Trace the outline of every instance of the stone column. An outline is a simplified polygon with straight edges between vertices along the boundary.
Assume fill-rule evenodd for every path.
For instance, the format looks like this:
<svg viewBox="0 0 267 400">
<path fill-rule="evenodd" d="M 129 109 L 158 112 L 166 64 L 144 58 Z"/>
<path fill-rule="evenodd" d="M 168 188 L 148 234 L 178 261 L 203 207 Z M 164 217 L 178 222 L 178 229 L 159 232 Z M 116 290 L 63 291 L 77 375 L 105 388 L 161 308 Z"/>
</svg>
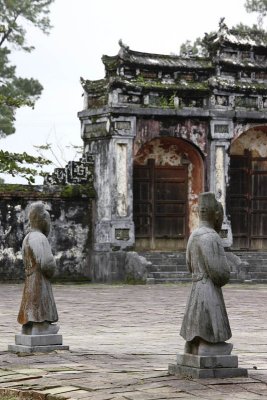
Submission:
<svg viewBox="0 0 267 400">
<path fill-rule="evenodd" d="M 126 250 L 133 246 L 135 241 L 133 217 L 133 184 L 132 180 L 133 170 L 133 141 L 135 134 L 135 118 L 129 117 L 119 117 L 113 120 L 112 145 L 111 152 L 113 159 L 113 163 L 111 189 L 112 208 L 111 213 L 111 246 L 117 250 Z"/>
<path fill-rule="evenodd" d="M 212 137 L 210 153 L 210 169 L 209 173 L 210 177 L 210 191 L 215 193 L 216 199 L 222 203 L 224 210 L 224 219 L 220 235 L 222 239 L 224 247 L 230 247 L 232 244 L 232 231 L 230 222 L 227 217 L 226 196 L 227 186 L 229 177 L 228 174 L 230 159 L 228 155 L 228 150 L 230 146 L 230 142 L 233 135 L 233 121 L 229 119 L 214 118 L 210 123 L 211 137 Z"/>
<path fill-rule="evenodd" d="M 135 117 L 114 117 L 109 115 L 94 118 L 89 118 L 83 121 L 82 127 L 85 144 L 85 150 L 94 155 L 95 163 L 95 184 L 96 198 L 94 220 L 93 247 L 93 280 L 98 281 L 107 281 L 123 279 L 125 250 L 130 249 L 133 245 L 135 240 L 134 235 L 133 213 L 132 206 L 132 187 L 133 139 L 135 135 L 136 126 Z"/>
</svg>

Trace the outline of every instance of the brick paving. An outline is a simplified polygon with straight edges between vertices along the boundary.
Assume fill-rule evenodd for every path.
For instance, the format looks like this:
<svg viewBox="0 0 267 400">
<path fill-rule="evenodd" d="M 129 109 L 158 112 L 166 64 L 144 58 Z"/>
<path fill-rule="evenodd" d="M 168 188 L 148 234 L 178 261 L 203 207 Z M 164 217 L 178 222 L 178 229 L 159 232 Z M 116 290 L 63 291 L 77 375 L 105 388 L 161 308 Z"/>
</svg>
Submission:
<svg viewBox="0 0 267 400">
<path fill-rule="evenodd" d="M 19 332 L 19 326 L 16 321 L 23 285 L 0 285 L 1 294 L 0 315 L 0 394 L 20 394 L 20 398 L 27 399 L 49 400 L 58 399 L 131 400 L 200 399 L 224 400 L 235 399 L 267 399 L 267 285 L 229 285 L 223 289 L 233 335 L 231 341 L 234 345 L 233 354 L 238 354 L 240 367 L 248 368 L 249 378 L 213 379 L 200 380 L 192 379 L 180 379 L 168 375 L 167 370 L 168 364 L 175 362 L 175 353 L 183 351 L 184 341 L 179 335 L 179 331 L 190 284 L 138 286 L 116 285 L 54 285 L 54 292 L 59 314 L 64 343 L 70 346 L 70 351 L 60 351 L 47 354 L 28 355 L 7 353 L 7 344 L 14 344 L 14 335 Z"/>
</svg>

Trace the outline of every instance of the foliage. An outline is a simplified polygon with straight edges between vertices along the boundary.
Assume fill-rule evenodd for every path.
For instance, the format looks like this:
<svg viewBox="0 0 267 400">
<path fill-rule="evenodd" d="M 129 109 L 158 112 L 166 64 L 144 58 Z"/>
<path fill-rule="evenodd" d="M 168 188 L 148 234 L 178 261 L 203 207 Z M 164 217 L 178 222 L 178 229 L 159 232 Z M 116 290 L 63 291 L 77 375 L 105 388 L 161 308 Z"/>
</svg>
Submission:
<svg viewBox="0 0 267 400">
<path fill-rule="evenodd" d="M 238 34 L 238 33 L 255 34 L 255 30 L 258 36 L 261 35 L 266 39 L 266 31 L 263 30 L 263 19 L 267 14 L 267 0 L 246 0 L 245 7 L 248 12 L 254 12 L 258 13 L 258 25 L 254 24 L 255 25 L 250 26 L 240 23 L 232 27 L 230 30 Z M 205 57 L 209 55 L 209 44 L 211 40 L 216 34 L 216 32 L 205 33 L 204 39 L 199 37 L 194 41 L 188 40 L 180 45 L 180 55 L 187 57 L 194 56 L 200 56 Z M 219 25 L 220 29 L 229 29 L 224 22 L 224 18 L 221 18 Z"/>
<path fill-rule="evenodd" d="M 50 161 L 45 160 L 41 157 L 36 157 L 29 155 L 26 153 L 13 153 L 1 150 L 0 151 L 0 170 L 2 173 L 6 173 L 14 176 L 19 175 L 27 180 L 29 184 L 34 183 L 34 176 L 39 172 L 34 168 L 27 166 L 29 165 L 33 165 L 38 168 L 39 167 L 50 164 Z M 39 175 L 43 175 L 41 171 Z"/>
<path fill-rule="evenodd" d="M 26 31 L 23 24 L 31 22 L 31 24 L 45 33 L 48 33 L 51 27 L 48 15 L 49 13 L 49 6 L 53 0 L 0 0 L 0 7 L 1 11 L 0 18 L 0 132 L 1 136 L 8 135 L 15 132 L 14 121 L 15 123 L 15 112 L 17 108 L 27 105 L 33 107 L 35 102 L 39 97 L 43 88 L 41 84 L 33 78 L 29 79 L 18 77 L 16 75 L 16 66 L 10 65 L 9 58 L 12 48 L 21 49 L 28 52 L 32 51 L 34 47 L 28 45 L 26 38 Z"/>
<path fill-rule="evenodd" d="M 0 107 L 0 137 L 4 137 L 15 132 L 15 114 L 17 109 L 23 106 L 27 106 L 34 107 L 34 103 L 39 97 L 42 91 L 43 87 L 36 79 L 19 77 L 16 73 L 16 66 L 10 64 L 9 58 L 13 49 L 30 52 L 35 48 L 27 43 L 26 32 L 25 26 L 30 24 L 47 34 L 51 27 L 49 17 L 49 6 L 55 0 L 0 0 Z M 0 151 L 0 172 L 8 173 L 14 176 L 18 174 L 27 179 L 29 183 L 35 182 L 33 176 L 37 174 L 37 169 L 27 166 L 27 164 L 38 167 L 49 163 L 40 157 L 29 156 L 25 153 L 21 154 Z"/>
<path fill-rule="evenodd" d="M 193 42 L 189 40 L 188 40 L 180 46 L 180 55 L 183 56 L 187 57 L 190 56 L 201 56 L 205 57 L 208 55 L 206 47 L 203 42 L 203 39 L 199 37 Z"/>
<path fill-rule="evenodd" d="M 246 0 L 245 7 L 247 12 L 251 13 L 252 12 L 256 12 L 258 15 L 258 23 L 260 28 L 264 27 L 263 26 L 263 18 L 266 17 L 267 13 L 267 0 Z"/>
<path fill-rule="evenodd" d="M 210 46 L 211 41 L 217 33 L 213 31 L 209 33 L 205 33 L 205 35 L 202 39 L 198 38 L 193 42 L 189 40 L 182 44 L 180 48 L 180 55 L 185 57 L 196 56 L 204 57 L 208 57 L 211 49 Z M 254 24 L 254 25 L 250 26 L 240 23 L 231 28 L 231 32 L 233 32 L 236 34 L 251 34 L 255 35 L 255 32 L 259 39 L 259 36 L 266 40 L 266 32 L 263 30 L 259 30 L 258 26 Z"/>
<path fill-rule="evenodd" d="M 0 0 L 1 17 L 0 34 L 0 48 L 6 42 L 10 43 L 26 51 L 32 51 L 35 47 L 27 45 L 26 36 L 26 31 L 23 25 L 23 20 L 31 23 L 31 24 L 47 34 L 51 28 L 49 17 L 49 6 L 55 0 Z"/>
<path fill-rule="evenodd" d="M 207 55 L 211 55 L 215 54 L 219 44 L 218 38 L 222 35 L 227 34 L 231 34 L 236 36 L 237 41 L 239 37 L 250 39 L 253 39 L 256 43 L 259 41 L 267 42 L 267 35 L 266 31 L 258 28 L 255 24 L 251 26 L 246 25 L 242 23 L 237 24 L 230 29 L 228 27 L 224 22 L 224 18 L 221 18 L 219 25 L 219 32 L 212 32 L 208 34 L 206 33 L 202 40 L 202 44 L 205 50 Z"/>
</svg>

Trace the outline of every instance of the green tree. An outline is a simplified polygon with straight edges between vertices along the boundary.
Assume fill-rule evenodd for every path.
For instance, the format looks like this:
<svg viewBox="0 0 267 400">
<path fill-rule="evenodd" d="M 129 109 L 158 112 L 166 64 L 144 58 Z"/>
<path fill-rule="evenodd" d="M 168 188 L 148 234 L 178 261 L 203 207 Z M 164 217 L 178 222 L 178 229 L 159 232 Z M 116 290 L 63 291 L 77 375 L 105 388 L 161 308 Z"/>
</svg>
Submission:
<svg viewBox="0 0 267 400">
<path fill-rule="evenodd" d="M 230 30 L 225 23 L 223 18 L 221 18 L 219 24 L 219 28 L 221 31 L 225 30 L 237 34 L 239 33 L 253 35 L 251 36 L 258 38 L 260 37 L 267 41 L 267 34 L 263 27 L 263 19 L 267 14 L 267 0 L 246 0 L 245 7 L 248 12 L 258 12 L 258 25 L 254 24 L 250 26 L 240 23 L 234 26 Z M 186 40 L 180 47 L 180 55 L 185 56 L 200 56 L 205 57 L 209 55 L 209 44 L 211 40 L 216 34 L 216 32 L 205 33 L 205 36 L 202 38 L 198 38 L 194 41 Z"/>
<path fill-rule="evenodd" d="M 0 106 L 0 137 L 4 137 L 15 132 L 15 119 L 16 111 L 19 107 L 26 106 L 34 107 L 34 104 L 41 94 L 43 88 L 37 79 L 29 78 L 23 78 L 16 75 L 16 66 L 10 64 L 9 56 L 13 50 L 23 50 L 30 53 L 35 47 L 28 45 L 25 26 L 30 23 L 33 26 L 39 29 L 44 33 L 48 34 L 51 27 L 49 17 L 49 7 L 54 0 L 0 0 Z M 37 165 L 47 164 L 48 162 L 43 160 L 39 157 L 35 158 L 24 153 L 22 154 L 3 152 L 0 152 L 0 172 L 10 173 L 15 176 L 16 172 L 25 177 L 29 176 L 28 182 L 32 182 L 36 171 L 35 169 L 26 167 L 26 164 Z"/>
<path fill-rule="evenodd" d="M 185 56 L 196 56 L 194 55 L 203 56 L 207 56 L 207 52 L 205 47 L 203 44 L 203 39 L 199 37 L 193 42 L 189 40 L 188 40 L 181 45 L 180 50 L 180 55 Z"/>
<path fill-rule="evenodd" d="M 255 12 L 259 15 L 257 16 L 259 27 L 262 28 L 263 26 L 263 20 L 265 16 L 266 18 L 267 12 L 267 0 L 246 0 L 245 7 L 247 12 L 251 13 L 253 12 Z"/>
<path fill-rule="evenodd" d="M 51 27 L 49 19 L 49 7 L 53 0 L 0 0 L 0 8 L 1 12 L 0 17 L 0 131 L 2 135 L 7 135 L 15 132 L 14 121 L 15 123 L 15 112 L 17 108 L 26 105 L 34 107 L 34 103 L 39 97 L 43 88 L 41 84 L 33 78 L 27 79 L 16 76 L 16 66 L 10 65 L 9 58 L 12 49 L 20 49 L 29 52 L 35 48 L 28 45 L 26 37 L 25 22 L 30 23 L 45 33 L 48 33 Z"/>
<path fill-rule="evenodd" d="M 35 157 L 30 155 L 25 152 L 21 153 L 14 153 L 6 151 L 0 150 L 0 169 L 1 173 L 5 173 L 14 176 L 18 175 L 26 179 L 29 184 L 31 184 L 35 182 L 34 176 L 39 175 L 43 176 L 46 174 L 42 172 L 39 173 L 36 168 L 40 168 L 44 165 L 47 165 L 51 163 L 50 161 L 46 160 L 41 157 Z"/>
</svg>

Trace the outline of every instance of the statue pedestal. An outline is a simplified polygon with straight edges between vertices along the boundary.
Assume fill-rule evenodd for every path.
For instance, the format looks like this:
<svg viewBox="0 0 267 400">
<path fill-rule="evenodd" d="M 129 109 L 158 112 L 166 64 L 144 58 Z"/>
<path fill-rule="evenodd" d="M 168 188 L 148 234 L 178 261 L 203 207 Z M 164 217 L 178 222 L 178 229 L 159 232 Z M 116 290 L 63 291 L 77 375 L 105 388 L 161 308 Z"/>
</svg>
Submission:
<svg viewBox="0 0 267 400">
<path fill-rule="evenodd" d="M 29 335 L 19 334 L 15 336 L 15 345 L 8 345 L 8 351 L 17 353 L 18 352 L 26 353 L 43 352 L 43 353 L 50 352 L 54 350 L 69 350 L 69 346 L 63 345 L 62 335 L 57 334 L 39 335 Z"/>
<path fill-rule="evenodd" d="M 238 368 L 238 357 L 233 355 L 205 356 L 199 356 L 186 353 L 184 354 L 178 354 L 176 364 L 169 364 L 168 371 L 170 375 L 176 375 L 181 377 L 202 378 L 220 378 L 243 377 L 248 377 L 247 369 L 242 368 Z"/>
</svg>

